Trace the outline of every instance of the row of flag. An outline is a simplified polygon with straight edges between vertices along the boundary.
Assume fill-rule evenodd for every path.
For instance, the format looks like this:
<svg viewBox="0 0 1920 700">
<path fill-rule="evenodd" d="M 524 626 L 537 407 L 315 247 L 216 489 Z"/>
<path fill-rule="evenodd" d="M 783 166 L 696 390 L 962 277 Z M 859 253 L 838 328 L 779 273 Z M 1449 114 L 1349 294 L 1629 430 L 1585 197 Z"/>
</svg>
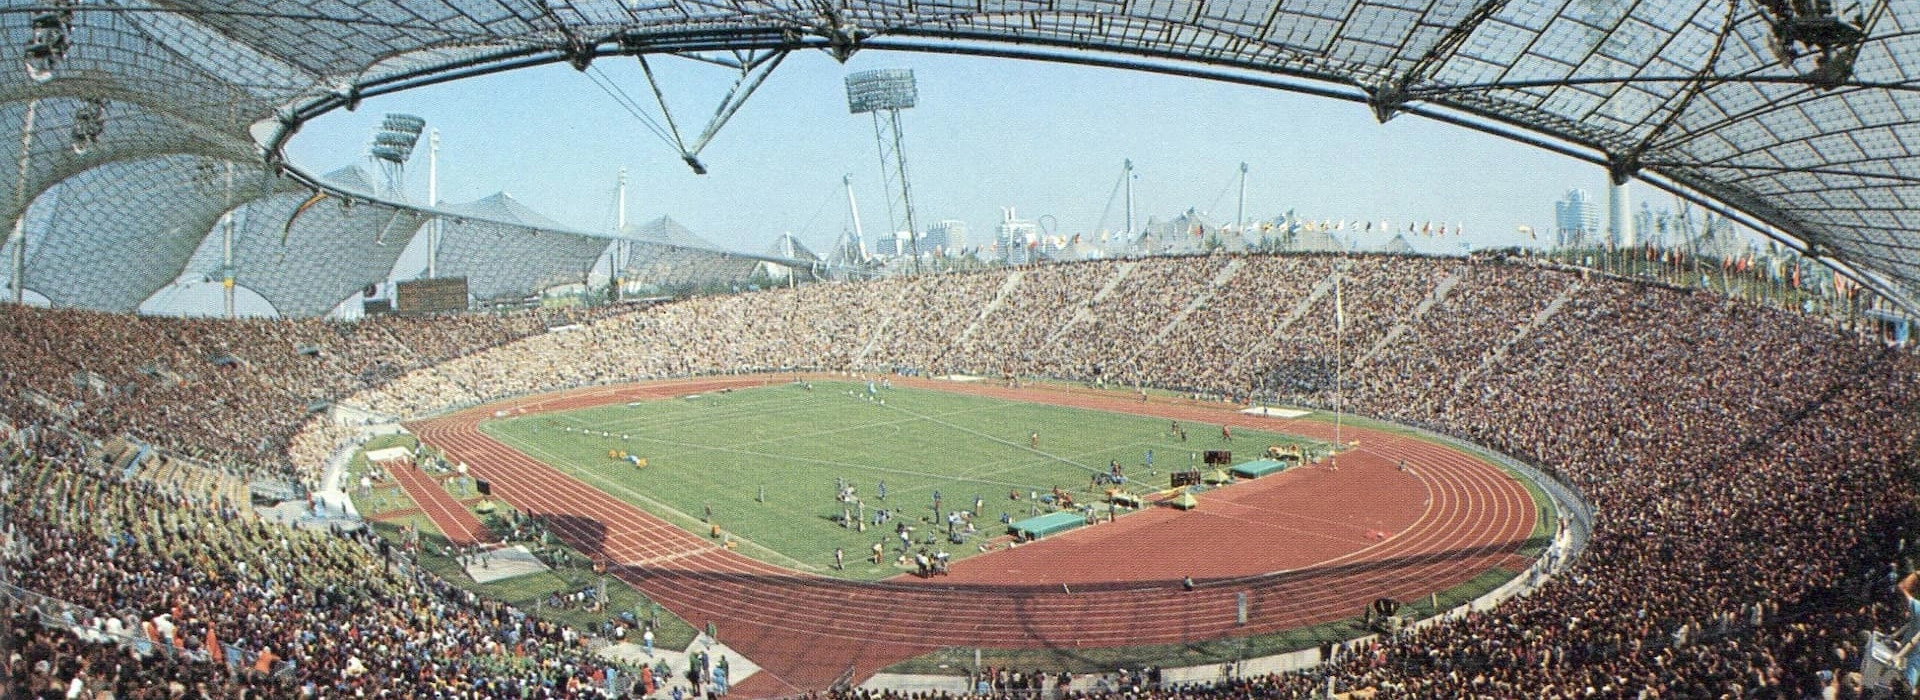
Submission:
<svg viewBox="0 0 1920 700">
<path fill-rule="evenodd" d="M 1295 220 L 1289 217 L 1281 222 L 1266 221 L 1258 224 L 1258 229 L 1262 234 L 1285 228 L 1303 232 L 1321 232 L 1352 231 L 1358 233 L 1392 233 L 1397 231 L 1389 221 L 1383 220 L 1377 222 L 1358 220 L 1353 221 L 1324 219 L 1317 222 L 1309 220 Z M 1435 225 L 1431 220 L 1423 223 L 1409 222 L 1404 233 L 1431 237 L 1453 235 L 1464 235 L 1465 223 L 1455 223 L 1450 227 L 1445 222 Z M 1205 235 L 1209 230 L 1204 224 L 1194 223 L 1189 232 L 1195 236 Z M 1216 232 L 1230 232 L 1235 228 L 1229 224 L 1212 228 Z"/>
</svg>

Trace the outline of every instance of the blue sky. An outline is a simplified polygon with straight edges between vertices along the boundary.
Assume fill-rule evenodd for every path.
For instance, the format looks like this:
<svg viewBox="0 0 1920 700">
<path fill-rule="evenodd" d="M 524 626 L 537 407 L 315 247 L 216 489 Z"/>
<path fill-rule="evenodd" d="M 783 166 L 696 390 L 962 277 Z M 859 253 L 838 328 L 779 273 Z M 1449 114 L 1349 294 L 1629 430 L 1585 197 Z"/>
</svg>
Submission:
<svg viewBox="0 0 1920 700">
<path fill-rule="evenodd" d="M 291 160 L 317 173 L 360 162 L 379 119 L 389 111 L 419 115 L 442 134 L 440 193 L 442 200 L 461 203 L 503 191 L 565 224 L 594 231 L 612 225 L 615 175 L 623 165 L 630 171 L 629 222 L 669 215 L 722 246 L 758 251 L 783 231 L 823 248 L 849 225 L 840 178 L 851 173 L 870 236 L 886 215 L 871 120 L 846 110 L 843 80 L 848 73 L 875 68 L 912 68 L 919 82 L 919 105 L 903 115 L 918 220 L 953 218 L 968 221 L 974 241 L 984 241 L 1005 206 L 1032 220 L 1049 214 L 1058 234 L 1096 231 L 1126 158 L 1135 161 L 1136 221 L 1174 216 L 1192 207 L 1232 220 L 1238 163 L 1249 163 L 1248 218 L 1267 218 L 1292 210 L 1307 218 L 1465 224 L 1474 247 L 1524 243 L 1516 225 L 1550 230 L 1553 201 L 1577 186 L 1604 200 L 1605 174 L 1601 168 L 1498 138 L 1406 115 L 1382 125 L 1362 105 L 1266 89 L 1139 72 L 1025 61 L 869 50 L 842 65 L 813 51 L 791 55 L 701 155 L 711 174 L 695 176 L 677 155 L 587 77 L 563 65 L 523 70 L 368 99 L 354 112 L 336 111 L 310 122 L 288 145 Z M 669 57 L 651 58 L 683 134 L 698 133 L 731 83 L 730 69 Z M 655 115 L 652 94 L 634 58 L 602 58 L 594 65 Z M 425 139 L 409 167 L 408 188 L 417 202 L 426 200 Z M 1633 206 L 1648 196 L 1655 208 L 1674 206 L 1670 195 L 1636 186 Z M 1104 226 L 1120 229 L 1124 213 L 1116 199 Z M 1440 241 L 1414 241 L 1436 251 Z"/>
</svg>

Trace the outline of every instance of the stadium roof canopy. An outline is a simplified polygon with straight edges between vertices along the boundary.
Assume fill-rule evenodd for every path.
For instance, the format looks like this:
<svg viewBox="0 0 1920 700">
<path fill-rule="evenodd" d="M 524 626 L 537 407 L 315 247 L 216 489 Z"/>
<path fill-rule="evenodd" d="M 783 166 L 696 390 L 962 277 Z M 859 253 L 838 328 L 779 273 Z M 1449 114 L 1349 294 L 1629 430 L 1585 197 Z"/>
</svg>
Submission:
<svg viewBox="0 0 1920 700">
<path fill-rule="evenodd" d="M 485 214 L 429 211 L 329 184 L 282 164 L 280 145 L 303 121 L 366 97 L 483 73 L 564 60 L 580 67 L 606 56 L 734 50 L 765 56 L 817 48 L 841 57 L 866 48 L 944 51 L 1132 67 L 1284 88 L 1370 104 L 1381 119 L 1411 113 L 1497 133 L 1607 165 L 1615 176 L 1702 194 L 1803 251 L 1858 271 L 1882 290 L 1912 303 L 1920 280 L 1920 3 L 1837 0 L 1838 17 L 1791 14 L 1811 2 L 1719 0 L 984 0 L 699 1 L 685 0 L 369 0 L 358 2 L 295 0 L 5 0 L 0 6 L 0 48 L 16 68 L 0 71 L 0 147 L 9 151 L 0 213 L 18 219 L 31 203 L 58 200 L 45 238 L 27 251 L 58 301 L 117 309 L 185 265 L 199 241 L 244 203 L 268 218 L 289 207 L 285 192 L 319 188 L 346 202 L 384 208 L 389 215 L 329 216 L 309 226 L 245 226 L 284 239 L 333 236 L 336 254 L 373 259 L 386 254 L 384 229 L 433 213 L 484 220 Z M 329 275 L 303 275 L 288 298 L 332 295 L 344 287 Z M 85 279 L 89 270 L 114 269 L 135 259 L 153 272 L 110 281 Z M 580 243 L 555 253 L 571 261 L 594 246 Z M 513 273 L 524 280 L 552 275 L 543 266 Z M 379 222 L 384 233 L 368 236 L 357 219 Z"/>
</svg>

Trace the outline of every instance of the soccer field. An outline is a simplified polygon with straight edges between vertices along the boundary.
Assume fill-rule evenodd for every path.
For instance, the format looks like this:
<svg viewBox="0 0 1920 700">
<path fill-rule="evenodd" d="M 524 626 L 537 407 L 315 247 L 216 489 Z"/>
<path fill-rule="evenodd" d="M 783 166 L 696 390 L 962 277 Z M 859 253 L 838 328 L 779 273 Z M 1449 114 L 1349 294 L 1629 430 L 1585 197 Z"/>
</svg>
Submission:
<svg viewBox="0 0 1920 700">
<path fill-rule="evenodd" d="M 743 543 L 742 552 L 793 568 L 855 579 L 878 579 L 902 572 L 890 559 L 898 549 L 897 524 L 910 524 L 917 544 L 932 535 L 956 559 L 977 553 L 977 543 L 1005 533 L 1002 517 L 1018 520 L 1051 509 L 1034 498 L 1059 487 L 1079 503 L 1102 502 L 1106 486 L 1093 488 L 1090 481 L 1117 460 L 1135 493 L 1167 488 L 1169 472 L 1198 467 L 1204 449 L 1235 449 L 1235 462 L 1256 458 L 1269 445 L 1307 441 L 1279 434 L 1236 430 L 1231 444 L 1222 439 L 1218 424 L 1186 425 L 1184 442 L 1167 420 L 861 383 L 818 382 L 810 385 L 786 384 L 483 422 L 481 430 L 508 445 L 667 520 L 706 535 L 705 516 Z M 975 510 L 975 534 L 959 545 L 946 541 L 946 512 Z M 889 545 L 889 560 L 874 566 L 866 557 L 877 541 Z M 837 499 L 841 482 L 849 483 L 864 509 Z M 864 533 L 840 523 L 844 514 L 870 524 Z M 834 548 L 845 550 L 846 571 L 832 570 Z M 643 468 L 609 454 L 611 450 L 646 460 Z M 880 509 L 895 514 L 890 522 L 871 524 Z M 933 506 L 936 493 L 941 501 L 938 519 Z"/>
</svg>

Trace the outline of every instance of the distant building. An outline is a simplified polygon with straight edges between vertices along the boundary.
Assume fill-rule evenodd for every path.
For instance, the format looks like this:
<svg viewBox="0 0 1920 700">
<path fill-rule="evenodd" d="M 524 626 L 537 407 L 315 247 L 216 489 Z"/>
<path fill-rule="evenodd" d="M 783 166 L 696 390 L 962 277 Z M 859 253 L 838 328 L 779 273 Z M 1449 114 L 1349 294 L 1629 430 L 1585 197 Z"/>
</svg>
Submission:
<svg viewBox="0 0 1920 700">
<path fill-rule="evenodd" d="M 936 222 L 929 227 L 921 242 L 922 249 L 929 251 L 939 250 L 946 254 L 955 254 L 967 246 L 968 227 L 965 221 L 948 219 Z"/>
<path fill-rule="evenodd" d="M 873 251 L 876 255 L 887 256 L 904 256 L 913 254 L 914 244 L 908 232 L 900 231 L 887 236 L 880 237 L 872 242 Z M 931 250 L 923 238 L 919 246 L 924 250 Z"/>
<path fill-rule="evenodd" d="M 1013 207 L 1003 209 L 1003 220 L 996 226 L 995 239 L 999 259 L 1010 264 L 1024 264 L 1030 261 L 1039 241 L 1039 230 L 1035 221 L 1018 218 Z"/>
<path fill-rule="evenodd" d="M 1601 206 L 1583 190 L 1573 189 L 1568 191 L 1565 198 L 1555 203 L 1556 242 L 1559 247 L 1569 248 L 1600 244 L 1603 240 L 1601 225 Z"/>
<path fill-rule="evenodd" d="M 1667 213 L 1663 211 L 1656 213 L 1648 203 L 1642 202 L 1640 207 L 1634 216 L 1634 230 L 1639 237 L 1641 243 L 1655 247 L 1665 247 L 1667 230 L 1669 223 Z"/>
</svg>

